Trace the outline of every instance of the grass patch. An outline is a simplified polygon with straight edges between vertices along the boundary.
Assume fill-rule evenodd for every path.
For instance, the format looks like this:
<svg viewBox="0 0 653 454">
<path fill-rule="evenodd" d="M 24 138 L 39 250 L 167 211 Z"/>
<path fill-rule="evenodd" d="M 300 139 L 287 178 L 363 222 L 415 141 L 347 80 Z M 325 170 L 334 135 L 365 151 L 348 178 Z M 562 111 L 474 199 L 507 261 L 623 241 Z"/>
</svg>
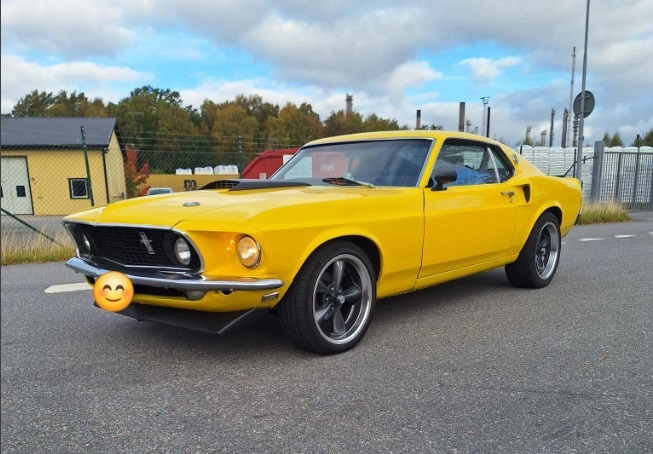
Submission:
<svg viewBox="0 0 653 454">
<path fill-rule="evenodd" d="M 580 219 L 579 225 L 584 225 L 621 222 L 630 221 L 631 219 L 627 211 L 622 204 L 611 202 L 604 203 L 594 202 L 584 202 L 581 209 L 582 213 Z"/>
<path fill-rule="evenodd" d="M 23 230 L 10 230 L 1 232 L 1 262 L 3 266 L 8 265 L 31 263 L 38 263 L 60 261 L 66 260 L 74 256 L 75 247 L 71 239 L 65 231 L 58 232 L 51 237 L 57 242 L 55 242 L 42 235 L 32 232 L 27 232 Z"/>
</svg>

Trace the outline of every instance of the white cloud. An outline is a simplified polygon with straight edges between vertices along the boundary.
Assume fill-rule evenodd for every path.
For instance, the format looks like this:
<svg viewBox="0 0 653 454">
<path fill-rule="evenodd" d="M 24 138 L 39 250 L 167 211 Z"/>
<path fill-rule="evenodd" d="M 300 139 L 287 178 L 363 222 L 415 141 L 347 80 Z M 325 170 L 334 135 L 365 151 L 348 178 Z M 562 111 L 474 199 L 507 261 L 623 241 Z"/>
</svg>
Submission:
<svg viewBox="0 0 653 454">
<path fill-rule="evenodd" d="M 71 0 L 59 0 L 55 2 L 47 0 L 33 0 L 26 2 L 19 0 L 2 1 L 2 45 L 4 54 L 6 46 L 11 45 L 13 50 L 19 49 L 24 51 L 45 53 L 65 58 L 81 58 L 91 56 L 114 56 L 119 49 L 126 47 L 135 37 L 133 33 L 124 23 L 122 16 L 122 9 L 110 2 L 90 2 Z"/>
<path fill-rule="evenodd" d="M 2 94 L 2 112 L 10 112 L 21 97 L 34 90 L 57 93 L 61 90 L 84 92 L 90 98 L 103 97 L 102 93 L 110 95 L 115 92 L 105 87 L 123 83 L 134 83 L 134 81 L 152 79 L 151 75 L 137 72 L 125 67 L 113 67 L 84 62 L 62 63 L 44 66 L 15 55 L 2 55 L 2 61 L 0 79 Z M 104 100 L 116 102 L 118 99 L 114 95 Z M 119 97 L 125 97 L 129 92 L 124 92 Z"/>
<path fill-rule="evenodd" d="M 515 66 L 519 64 L 521 60 L 517 57 L 506 57 L 494 60 L 487 58 L 472 58 L 466 59 L 460 62 L 460 65 L 469 67 L 471 69 L 475 83 L 481 85 L 494 82 L 501 73 L 504 68 Z"/>
<path fill-rule="evenodd" d="M 572 46 L 577 48 L 576 79 L 580 85 L 586 3 L 557 0 L 546 4 L 509 0 L 480 3 L 474 0 L 441 0 L 436 4 L 422 0 L 377 0 L 310 2 L 299 0 L 140 0 L 96 0 L 92 2 L 76 0 L 2 0 L 2 112 L 9 112 L 18 98 L 33 90 L 84 90 L 88 96 L 116 100 L 137 86 L 152 82 L 181 92 L 185 103 L 197 106 L 205 99 L 231 99 L 238 94 L 260 94 L 268 103 L 310 102 L 323 117 L 344 107 L 344 93 L 354 93 L 354 108 L 412 125 L 416 108 L 422 109 L 423 121 L 457 129 L 458 97 L 468 101 L 468 111 L 474 123 L 480 123 L 480 95 L 492 96 L 492 122 L 507 140 L 522 138 L 527 122 L 535 128 L 547 124 L 551 108 L 557 108 L 559 120 L 568 101 Z M 597 134 L 618 129 L 626 141 L 652 127 L 653 67 L 653 3 L 649 0 L 605 0 L 591 5 L 588 54 L 588 86 L 597 97 L 597 107 L 586 123 L 587 130 Z M 146 65 L 172 61 L 182 68 L 206 61 L 207 69 L 195 65 L 191 75 L 211 74 L 212 83 L 186 79 L 183 86 L 170 85 L 167 72 L 182 73 L 179 68 L 158 70 Z M 246 55 L 237 64 L 256 61 L 262 74 L 243 70 L 227 60 L 235 54 Z M 443 54 L 461 52 L 460 65 L 442 60 Z M 460 77 L 459 68 L 469 68 L 475 85 Z"/>
</svg>

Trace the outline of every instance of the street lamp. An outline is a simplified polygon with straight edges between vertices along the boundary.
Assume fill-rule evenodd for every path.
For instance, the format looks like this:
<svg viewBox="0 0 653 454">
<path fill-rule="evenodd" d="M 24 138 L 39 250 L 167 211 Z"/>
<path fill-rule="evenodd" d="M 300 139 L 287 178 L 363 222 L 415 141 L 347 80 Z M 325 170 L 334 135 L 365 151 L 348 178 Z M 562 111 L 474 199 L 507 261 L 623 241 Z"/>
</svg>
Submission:
<svg viewBox="0 0 653 454">
<path fill-rule="evenodd" d="M 486 97 L 479 98 L 482 100 L 483 104 L 483 112 L 482 129 L 481 134 L 485 136 L 487 136 L 486 119 L 486 110 L 487 112 L 486 106 L 489 102 L 490 97 L 486 96 Z"/>
</svg>

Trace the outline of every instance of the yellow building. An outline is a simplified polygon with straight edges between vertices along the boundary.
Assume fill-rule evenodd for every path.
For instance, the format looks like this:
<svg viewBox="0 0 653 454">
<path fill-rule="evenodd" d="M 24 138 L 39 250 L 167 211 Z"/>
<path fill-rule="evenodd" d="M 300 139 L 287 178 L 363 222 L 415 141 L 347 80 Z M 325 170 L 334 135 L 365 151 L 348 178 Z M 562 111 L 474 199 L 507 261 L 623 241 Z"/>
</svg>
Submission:
<svg viewBox="0 0 653 454">
<path fill-rule="evenodd" d="M 0 150 L 2 182 L 2 210 L 13 214 L 54 215 L 66 215 L 96 206 L 104 205 L 125 198 L 125 178 L 120 139 L 115 118 L 53 117 L 2 117 Z"/>
</svg>

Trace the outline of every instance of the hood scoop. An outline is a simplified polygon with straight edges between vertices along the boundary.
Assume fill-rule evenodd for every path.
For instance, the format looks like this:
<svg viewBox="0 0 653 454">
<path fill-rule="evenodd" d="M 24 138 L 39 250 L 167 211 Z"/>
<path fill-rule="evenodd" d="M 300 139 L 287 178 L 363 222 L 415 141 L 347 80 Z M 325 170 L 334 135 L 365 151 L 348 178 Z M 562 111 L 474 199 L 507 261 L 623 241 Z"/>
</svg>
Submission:
<svg viewBox="0 0 653 454">
<path fill-rule="evenodd" d="M 276 181 L 266 180 L 244 179 L 231 179 L 229 180 L 218 180 L 207 184 L 200 188 L 201 190 L 208 189 L 228 189 L 232 191 L 283 188 L 311 186 L 309 183 L 289 181 Z"/>
</svg>

